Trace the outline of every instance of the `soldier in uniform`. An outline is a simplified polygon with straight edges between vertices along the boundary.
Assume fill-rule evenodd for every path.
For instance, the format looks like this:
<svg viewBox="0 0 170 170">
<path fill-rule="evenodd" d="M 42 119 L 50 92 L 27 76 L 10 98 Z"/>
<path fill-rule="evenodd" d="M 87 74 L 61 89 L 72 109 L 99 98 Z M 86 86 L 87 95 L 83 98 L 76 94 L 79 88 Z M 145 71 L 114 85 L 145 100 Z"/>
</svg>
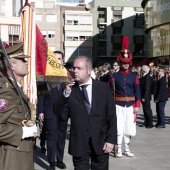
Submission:
<svg viewBox="0 0 170 170">
<path fill-rule="evenodd" d="M 134 154 L 130 152 L 129 145 L 131 137 L 136 135 L 136 116 L 139 110 L 140 104 L 140 85 L 138 77 L 135 73 L 130 72 L 129 67 L 132 63 L 132 56 L 129 51 L 128 48 L 128 37 L 123 37 L 123 43 L 124 49 L 120 51 L 119 55 L 118 55 L 117 59 L 120 63 L 121 67 L 121 69 L 119 72 L 115 73 L 112 75 L 114 80 L 115 87 L 115 91 L 114 93 L 116 106 L 117 122 L 117 142 L 118 146 L 117 153 L 117 157 L 122 157 L 122 140 L 124 137 L 124 155 L 128 156 L 129 157 L 134 157 Z"/>
<path fill-rule="evenodd" d="M 23 43 L 20 43 L 12 47 L 7 48 L 6 50 L 13 73 L 17 82 L 15 83 L 11 72 L 10 71 L 9 66 L 4 58 L 3 51 L 1 48 L 0 53 L 0 58 L 2 63 L 5 64 L 5 70 L 0 69 L 4 73 L 0 72 L 0 170 L 34 170 L 34 135 L 37 131 L 36 125 L 29 127 L 22 125 L 22 121 L 29 117 L 30 108 L 29 107 L 29 100 L 27 96 L 23 92 L 21 88 L 21 82 L 24 76 L 28 74 L 28 62 L 24 59 L 29 57 L 24 55 L 22 51 L 23 47 Z M 17 92 L 16 87 L 17 85 L 24 102 L 25 106 L 28 110 L 28 114 L 24 113 L 23 105 L 21 105 L 21 101 Z"/>
</svg>

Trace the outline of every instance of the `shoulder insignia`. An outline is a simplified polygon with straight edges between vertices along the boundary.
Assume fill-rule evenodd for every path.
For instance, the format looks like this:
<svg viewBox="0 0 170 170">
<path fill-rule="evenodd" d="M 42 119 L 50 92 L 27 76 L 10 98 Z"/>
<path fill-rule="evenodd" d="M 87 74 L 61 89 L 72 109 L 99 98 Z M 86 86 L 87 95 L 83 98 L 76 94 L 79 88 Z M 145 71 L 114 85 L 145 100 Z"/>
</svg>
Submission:
<svg viewBox="0 0 170 170">
<path fill-rule="evenodd" d="M 4 99 L 0 99 L 0 110 L 5 110 L 5 109 L 8 105 L 9 102 L 8 101 Z"/>
</svg>

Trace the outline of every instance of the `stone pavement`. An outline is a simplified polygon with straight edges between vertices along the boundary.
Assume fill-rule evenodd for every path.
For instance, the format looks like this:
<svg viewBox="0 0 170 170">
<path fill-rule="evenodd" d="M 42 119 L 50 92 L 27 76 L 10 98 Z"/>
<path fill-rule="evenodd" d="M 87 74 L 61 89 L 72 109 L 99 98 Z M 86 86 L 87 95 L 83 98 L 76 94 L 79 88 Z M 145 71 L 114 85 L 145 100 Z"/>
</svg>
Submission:
<svg viewBox="0 0 170 170">
<path fill-rule="evenodd" d="M 129 158 L 125 156 L 121 158 L 115 158 L 112 156 L 110 156 L 109 165 L 109 170 L 143 170 L 170 170 L 170 102 L 168 102 L 166 106 L 165 112 L 166 114 L 166 128 L 164 129 L 157 129 L 154 127 L 151 129 L 147 129 L 144 127 L 140 127 L 140 126 L 143 122 L 143 114 L 142 109 L 141 107 L 140 112 L 138 116 L 137 127 L 137 134 L 136 136 L 132 138 L 131 143 L 131 147 L 130 145 L 131 152 L 135 154 L 135 158 Z M 48 168 L 47 158 L 46 155 L 42 154 L 40 151 L 39 143 L 39 139 L 37 139 L 37 145 L 35 153 L 35 169 L 38 170 L 47 170 Z M 72 163 L 72 158 L 68 153 L 68 139 L 67 141 L 66 139 L 65 155 L 64 160 L 65 164 L 66 162 L 67 170 L 74 170 Z M 152 108 L 154 119 L 154 125 L 156 121 L 155 103 L 152 102 Z M 67 139 L 69 138 L 69 129 L 68 127 Z M 57 167 L 56 170 L 58 169 Z"/>
</svg>

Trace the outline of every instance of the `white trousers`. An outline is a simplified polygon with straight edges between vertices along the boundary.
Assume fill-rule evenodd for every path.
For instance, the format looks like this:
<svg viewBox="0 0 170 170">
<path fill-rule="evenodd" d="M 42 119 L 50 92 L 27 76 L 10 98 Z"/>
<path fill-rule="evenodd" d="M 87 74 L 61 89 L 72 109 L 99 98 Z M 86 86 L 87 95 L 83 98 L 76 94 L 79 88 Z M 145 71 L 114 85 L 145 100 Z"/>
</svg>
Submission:
<svg viewBox="0 0 170 170">
<path fill-rule="evenodd" d="M 134 122 L 133 106 L 128 107 L 124 107 L 117 105 L 116 106 L 117 123 L 117 135 L 123 135 L 123 134 L 131 136 L 135 136 L 136 134 L 136 122 Z"/>
</svg>

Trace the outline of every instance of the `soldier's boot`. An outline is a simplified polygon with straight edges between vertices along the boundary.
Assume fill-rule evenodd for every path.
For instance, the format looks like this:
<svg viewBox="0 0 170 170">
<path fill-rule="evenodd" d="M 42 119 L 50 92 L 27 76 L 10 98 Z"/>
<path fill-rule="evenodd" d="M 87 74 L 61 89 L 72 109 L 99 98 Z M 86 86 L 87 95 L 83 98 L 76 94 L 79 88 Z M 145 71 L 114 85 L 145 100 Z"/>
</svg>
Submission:
<svg viewBox="0 0 170 170">
<path fill-rule="evenodd" d="M 124 155 L 130 157 L 134 157 L 134 154 L 130 152 L 129 146 L 130 140 L 131 137 L 128 135 L 124 135 L 124 143 L 125 147 L 124 151 Z"/>
<path fill-rule="evenodd" d="M 122 153 L 121 144 L 118 144 L 117 147 L 117 157 L 120 158 L 122 157 Z"/>
</svg>

